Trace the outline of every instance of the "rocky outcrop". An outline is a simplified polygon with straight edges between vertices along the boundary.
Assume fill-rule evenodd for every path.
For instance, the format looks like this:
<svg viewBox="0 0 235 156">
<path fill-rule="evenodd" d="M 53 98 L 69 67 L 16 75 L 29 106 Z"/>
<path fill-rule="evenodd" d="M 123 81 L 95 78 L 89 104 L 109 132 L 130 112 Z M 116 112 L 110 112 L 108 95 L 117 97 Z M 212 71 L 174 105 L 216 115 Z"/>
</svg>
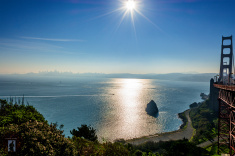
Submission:
<svg viewBox="0 0 235 156">
<path fill-rule="evenodd" d="M 201 98 L 201 99 L 206 100 L 209 98 L 209 95 L 207 95 L 203 93 L 200 94 Z"/>
<path fill-rule="evenodd" d="M 157 106 L 155 102 L 152 100 L 147 104 L 147 105 L 146 109 L 145 109 L 148 115 L 150 115 L 154 117 L 157 117 L 159 111 Z"/>
</svg>

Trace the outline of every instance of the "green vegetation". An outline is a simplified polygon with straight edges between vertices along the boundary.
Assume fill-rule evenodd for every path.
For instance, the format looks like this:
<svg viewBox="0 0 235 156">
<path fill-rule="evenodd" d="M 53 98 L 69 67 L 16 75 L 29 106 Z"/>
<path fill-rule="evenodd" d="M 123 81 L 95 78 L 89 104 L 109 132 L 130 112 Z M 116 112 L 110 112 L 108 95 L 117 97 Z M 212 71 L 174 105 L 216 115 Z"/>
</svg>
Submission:
<svg viewBox="0 0 235 156">
<path fill-rule="evenodd" d="M 216 154 L 218 153 L 218 146 L 217 142 L 215 143 L 214 143 L 205 148 L 209 153 L 210 155 L 215 156 L 221 156 L 221 154 L 220 155 Z M 220 153 L 225 153 L 229 153 L 229 149 L 227 145 L 222 145 L 220 148 Z"/>
<path fill-rule="evenodd" d="M 195 103 L 190 104 L 190 109 L 197 107 L 201 104 L 199 103 L 193 102 Z"/>
<path fill-rule="evenodd" d="M 57 129 L 55 125 L 51 124 L 51 126 L 44 122 L 32 121 L 28 121 L 28 122 L 20 124 L 21 125 L 12 124 L 6 127 L 1 127 L 0 130 L 0 147 L 4 148 L 5 153 L 6 155 L 7 147 L 5 142 L 6 138 L 17 138 L 17 155 L 34 155 L 38 156 L 43 155 L 74 155 L 75 153 L 74 146 L 70 140 L 66 138 L 62 135 L 63 132 Z"/>
<path fill-rule="evenodd" d="M 202 103 L 197 107 L 192 109 L 190 113 L 190 119 L 191 117 L 193 127 L 196 129 L 196 133 L 193 138 L 192 140 L 195 144 L 199 144 L 201 143 L 209 140 L 210 141 L 214 140 L 216 138 L 217 140 L 218 130 L 218 113 L 210 109 L 209 105 L 210 103 L 210 98 Z M 217 155 L 218 151 L 218 143 L 216 142 L 211 145 L 205 148 L 209 153 L 209 155 L 215 156 L 219 156 Z M 222 153 L 229 153 L 229 150 L 227 146 L 219 148 L 224 152 Z"/>
<path fill-rule="evenodd" d="M 15 124 L 19 125 L 22 123 L 28 122 L 30 120 L 32 121 L 47 122 L 43 116 L 32 106 L 28 105 L 27 106 L 24 104 L 24 100 L 22 97 L 22 100 L 18 99 L 18 101 L 13 104 L 13 100 L 11 97 L 9 103 L 5 100 L 1 100 L 0 98 L 0 127 L 2 127 L 7 126 L 11 124 Z"/>
<path fill-rule="evenodd" d="M 184 129 L 187 125 L 188 120 L 185 114 L 185 112 L 180 113 L 178 114 L 179 118 L 181 118 L 183 122 L 183 123 L 180 127 L 180 129 Z"/>
<path fill-rule="evenodd" d="M 216 156 L 218 156 L 218 145 L 217 141 L 218 131 L 218 112 L 213 111 L 209 106 L 210 102 L 210 98 L 202 103 L 200 103 L 199 102 L 198 107 L 193 108 L 190 112 L 190 119 L 191 117 L 193 127 L 196 129 L 196 133 L 193 137 L 192 142 L 196 144 L 199 144 L 206 141 L 212 141 L 215 139 L 216 142 L 212 144 L 205 148 L 209 153 L 209 155 Z M 220 153 L 229 153 L 229 151 L 228 146 L 221 146 L 220 149 Z M 195 104 L 194 104 L 195 106 L 197 105 Z"/>
<path fill-rule="evenodd" d="M 77 127 L 78 130 L 73 129 L 73 130 L 69 132 L 74 136 L 78 137 L 82 137 L 91 141 L 97 141 L 98 138 L 96 134 L 96 130 L 94 129 L 90 126 L 85 125 L 81 125 L 81 127 Z"/>
<path fill-rule="evenodd" d="M 192 121 L 192 126 L 196 129 L 196 133 L 192 141 L 197 144 L 210 140 L 213 140 L 217 135 L 218 120 L 218 116 L 216 112 L 215 112 L 209 108 L 209 100 L 204 101 L 199 107 L 195 108 L 190 111 L 190 117 Z"/>
<path fill-rule="evenodd" d="M 215 156 L 219 156 L 221 155 L 217 155 L 218 148 L 218 144 L 217 143 L 213 143 L 215 144 L 212 144 L 209 146 L 205 148 L 209 153 L 211 155 Z"/>
<path fill-rule="evenodd" d="M 10 99 L 10 103 L 5 100 L 0 100 L 0 150 L 0 155 L 7 155 L 7 138 L 17 138 L 16 155 L 73 155 L 77 152 L 74 150 L 74 146 L 70 140 L 62 135 L 63 131 L 57 129 L 57 124 L 48 124 L 44 117 L 32 106 L 24 105 L 24 99 L 16 101 L 13 105 L 13 99 Z"/>
<path fill-rule="evenodd" d="M 205 149 L 198 147 L 193 143 L 190 142 L 186 139 L 182 139 L 184 140 L 171 141 L 167 141 L 165 142 L 161 141 L 157 143 L 152 142 L 148 142 L 144 144 L 135 147 L 138 149 L 145 152 L 152 151 L 156 151 L 158 152 L 160 156 L 193 156 L 208 155 L 208 151 L 205 150 Z"/>
<path fill-rule="evenodd" d="M 132 151 L 122 144 L 120 143 L 114 143 L 106 142 L 101 144 L 101 143 L 90 141 L 83 138 L 78 137 L 74 136 L 72 139 L 78 153 L 76 154 L 78 155 L 82 155 L 86 156 L 95 155 L 99 156 L 104 155 L 104 156 L 113 155 L 121 156 L 126 155 L 133 155 L 130 153 L 134 153 Z"/>
</svg>

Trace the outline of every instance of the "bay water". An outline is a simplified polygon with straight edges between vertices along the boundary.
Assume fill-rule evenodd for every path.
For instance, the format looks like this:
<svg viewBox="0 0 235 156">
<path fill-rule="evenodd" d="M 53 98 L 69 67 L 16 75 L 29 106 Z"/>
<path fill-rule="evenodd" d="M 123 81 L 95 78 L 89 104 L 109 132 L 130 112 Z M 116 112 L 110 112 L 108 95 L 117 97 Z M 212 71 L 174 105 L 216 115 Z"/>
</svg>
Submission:
<svg viewBox="0 0 235 156">
<path fill-rule="evenodd" d="M 63 128 L 65 136 L 71 136 L 70 130 L 75 129 L 83 124 L 90 125 L 96 129 L 98 134 L 99 140 L 112 141 L 122 138 L 128 139 L 177 130 L 183 122 L 178 117 L 178 113 L 182 112 L 189 108 L 189 105 L 194 102 L 198 102 L 202 101 L 200 97 L 201 92 L 209 94 L 209 82 L 171 81 L 166 80 L 148 79 L 106 78 L 92 78 L 62 77 L 58 78 L 52 77 L 19 77 L 7 78 L 2 77 L 0 80 L 0 99 L 6 99 L 12 97 L 18 99 L 24 97 L 29 104 L 34 106 L 46 119 L 49 123 L 56 122 L 60 125 L 63 124 Z M 156 101 L 159 110 L 159 114 L 157 118 L 148 115 L 145 110 L 147 103 L 152 100 Z"/>
</svg>

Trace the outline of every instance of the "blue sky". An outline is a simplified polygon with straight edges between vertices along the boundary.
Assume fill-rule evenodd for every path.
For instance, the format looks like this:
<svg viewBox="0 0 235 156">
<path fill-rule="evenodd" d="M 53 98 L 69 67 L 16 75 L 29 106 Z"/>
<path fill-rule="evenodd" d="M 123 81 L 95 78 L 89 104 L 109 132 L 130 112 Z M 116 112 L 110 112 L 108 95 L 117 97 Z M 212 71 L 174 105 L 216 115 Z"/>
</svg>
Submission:
<svg viewBox="0 0 235 156">
<path fill-rule="evenodd" d="M 206 73 L 219 72 L 220 55 L 221 41 L 222 35 L 226 36 L 235 35 L 235 0 L 135 0 L 137 3 L 137 11 L 133 11 L 134 24 L 129 11 L 124 17 L 125 9 L 121 9 L 126 0 L 0 0 L 0 73 L 23 73 L 45 71 L 53 71 L 81 73 L 130 73 L 143 74 L 148 73 L 197 72 Z"/>
</svg>

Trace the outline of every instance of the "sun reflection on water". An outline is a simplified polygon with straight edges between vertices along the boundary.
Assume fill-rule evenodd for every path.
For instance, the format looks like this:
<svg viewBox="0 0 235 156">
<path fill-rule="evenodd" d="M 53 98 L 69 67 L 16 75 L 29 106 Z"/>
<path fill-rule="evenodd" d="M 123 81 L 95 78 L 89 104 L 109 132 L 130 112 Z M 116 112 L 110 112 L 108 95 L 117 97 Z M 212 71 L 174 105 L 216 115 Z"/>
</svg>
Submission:
<svg viewBox="0 0 235 156">
<path fill-rule="evenodd" d="M 140 103 L 139 98 L 143 88 L 143 85 L 139 79 L 125 79 L 123 80 L 122 81 L 122 85 L 119 91 L 119 94 L 122 98 L 120 102 L 120 107 L 121 107 L 120 111 L 121 123 L 120 127 L 124 127 L 121 129 L 126 129 L 122 133 L 127 136 L 132 134 L 133 133 L 137 134 L 139 130 L 140 130 L 138 121 L 140 116 L 138 115 L 139 113 Z"/>
<path fill-rule="evenodd" d="M 104 111 L 104 118 L 103 124 L 99 129 L 99 135 L 107 140 L 112 141 L 118 138 L 130 139 L 133 138 L 156 133 L 156 130 L 160 128 L 156 121 L 157 119 L 150 116 L 145 112 L 146 104 L 154 97 L 156 97 L 156 91 L 153 96 L 154 91 L 149 88 L 153 88 L 151 80 L 147 79 L 112 79 L 112 86 L 110 90 L 107 90 L 107 93 L 113 93 L 113 94 L 108 101 L 112 101 L 107 106 L 106 111 Z"/>
<path fill-rule="evenodd" d="M 121 83 L 122 84 L 120 89 L 119 92 L 120 96 L 121 94 L 122 100 L 122 106 L 125 108 L 134 108 L 138 105 L 138 101 L 137 100 L 139 95 L 140 95 L 143 88 L 143 85 L 140 80 L 136 79 L 123 79 Z"/>
</svg>

